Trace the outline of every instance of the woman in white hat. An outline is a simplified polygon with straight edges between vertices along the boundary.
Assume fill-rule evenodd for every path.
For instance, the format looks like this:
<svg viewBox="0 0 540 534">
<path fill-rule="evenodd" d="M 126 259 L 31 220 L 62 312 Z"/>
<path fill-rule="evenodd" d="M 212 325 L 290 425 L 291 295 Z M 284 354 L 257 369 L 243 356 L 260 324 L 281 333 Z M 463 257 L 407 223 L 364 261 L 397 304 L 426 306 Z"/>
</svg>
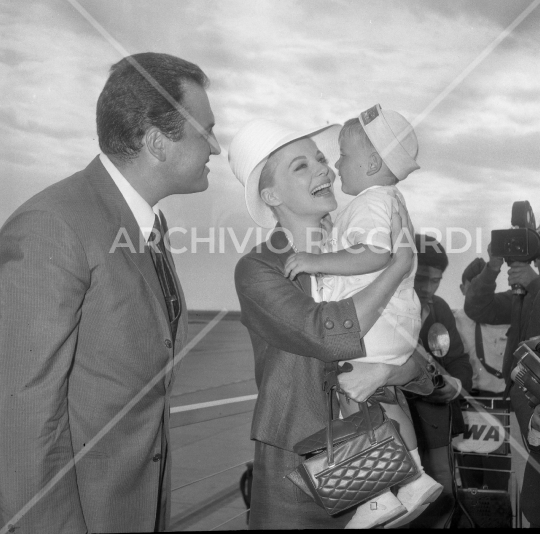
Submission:
<svg viewBox="0 0 540 534">
<path fill-rule="evenodd" d="M 332 189 L 335 176 L 324 155 L 337 158 L 337 139 L 340 127 L 336 125 L 303 132 L 294 132 L 267 120 L 256 120 L 243 127 L 232 141 L 229 152 L 230 165 L 235 175 L 244 186 L 247 209 L 256 223 L 267 228 L 276 227 L 267 242 L 254 249 L 239 261 L 234 275 L 241 308 L 241 321 L 248 328 L 254 351 L 256 380 L 259 392 L 253 419 L 251 438 L 256 441 L 250 519 L 250 529 L 344 528 L 355 510 L 332 518 L 298 487 L 284 477 L 298 466 L 301 460 L 292 450 L 296 443 L 324 427 L 326 411 L 322 386 L 325 371 L 335 370 L 338 361 L 357 359 L 363 355 L 362 336 L 374 323 L 412 264 L 412 250 L 400 247 L 388 267 L 374 283 L 350 298 L 335 302 L 320 302 L 316 277 L 302 274 L 291 280 L 282 275 L 286 259 L 295 251 L 318 252 L 321 218 L 338 207 Z M 402 367 L 379 364 L 370 365 L 369 390 L 362 379 L 362 363 L 354 362 L 353 379 L 340 382 L 349 396 L 359 401 L 365 400 L 381 385 L 407 385 L 407 389 L 423 394 L 431 392 L 431 382 L 414 356 Z M 406 214 L 402 212 L 395 217 L 396 235 L 407 225 Z"/>
</svg>

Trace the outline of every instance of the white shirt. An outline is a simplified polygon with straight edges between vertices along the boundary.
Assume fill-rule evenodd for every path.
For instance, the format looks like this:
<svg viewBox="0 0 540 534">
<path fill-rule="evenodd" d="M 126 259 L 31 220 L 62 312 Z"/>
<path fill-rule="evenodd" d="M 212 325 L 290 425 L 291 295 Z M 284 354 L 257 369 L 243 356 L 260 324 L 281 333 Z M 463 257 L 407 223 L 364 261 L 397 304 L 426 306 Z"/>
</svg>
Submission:
<svg viewBox="0 0 540 534">
<path fill-rule="evenodd" d="M 457 328 L 463 342 L 465 351 L 469 354 L 471 365 L 473 369 L 473 387 L 480 390 L 489 391 L 496 393 L 500 393 L 504 391 L 506 386 L 503 378 L 498 378 L 486 371 L 482 363 L 479 359 L 476 350 L 475 333 L 476 323 L 469 318 L 462 309 L 454 311 Z M 489 366 L 499 371 L 502 370 L 503 359 L 507 341 L 506 332 L 508 329 L 509 325 L 485 325 L 481 325 L 485 359 Z"/>
<path fill-rule="evenodd" d="M 147 244 L 153 228 L 156 214 L 152 208 L 133 187 L 104 153 L 100 153 L 99 157 L 101 162 L 118 188 L 133 214 L 144 238 Z"/>
<path fill-rule="evenodd" d="M 349 202 L 336 218 L 330 240 L 326 243 L 325 252 L 337 251 L 360 244 L 377 247 L 392 252 L 392 239 L 391 230 L 394 207 L 399 203 L 406 209 L 405 200 L 396 186 L 380 186 L 376 185 L 365 189 Z M 384 268 L 373 273 L 349 276 L 326 276 L 321 280 L 324 289 L 323 298 L 327 301 L 335 301 L 345 299 L 368 286 L 383 272 Z M 406 279 L 402 281 L 386 308 L 388 312 L 393 311 L 392 306 L 396 303 L 395 298 L 405 299 L 414 302 L 412 315 L 416 318 L 420 315 L 420 304 L 414 292 L 414 280 L 417 264 L 417 256 L 414 255 L 414 266 Z M 414 228 L 410 223 L 408 230 L 411 237 L 414 236 Z M 403 315 L 403 310 L 400 306 L 396 313 Z"/>
</svg>

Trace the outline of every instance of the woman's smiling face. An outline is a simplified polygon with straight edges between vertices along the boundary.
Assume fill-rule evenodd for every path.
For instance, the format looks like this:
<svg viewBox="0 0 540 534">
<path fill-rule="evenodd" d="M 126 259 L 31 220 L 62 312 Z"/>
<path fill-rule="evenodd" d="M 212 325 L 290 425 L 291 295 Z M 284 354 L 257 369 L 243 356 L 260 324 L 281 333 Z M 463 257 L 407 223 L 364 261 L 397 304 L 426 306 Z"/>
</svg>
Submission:
<svg viewBox="0 0 540 534">
<path fill-rule="evenodd" d="M 283 147 L 274 153 L 271 157 L 274 168 L 273 193 L 278 202 L 275 207 L 279 210 L 286 210 L 302 217 L 309 217 L 314 216 L 321 218 L 338 207 L 332 188 L 335 178 L 335 174 L 329 166 L 324 155 L 317 147 L 314 141 L 308 138 L 302 138 Z"/>
</svg>

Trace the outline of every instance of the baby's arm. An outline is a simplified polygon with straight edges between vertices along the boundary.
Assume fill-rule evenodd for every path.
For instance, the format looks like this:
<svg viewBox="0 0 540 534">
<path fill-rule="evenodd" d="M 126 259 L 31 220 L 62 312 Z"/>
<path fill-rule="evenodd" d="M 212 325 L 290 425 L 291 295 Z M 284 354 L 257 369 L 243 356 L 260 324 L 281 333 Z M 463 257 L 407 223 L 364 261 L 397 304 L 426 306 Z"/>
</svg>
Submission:
<svg viewBox="0 0 540 534">
<path fill-rule="evenodd" d="M 384 268 L 390 259 L 390 252 L 384 248 L 371 245 L 367 246 L 362 244 L 358 244 L 342 250 L 335 252 L 323 254 L 312 254 L 304 252 L 297 253 L 289 257 L 285 265 L 284 276 L 293 279 L 298 274 L 302 272 L 313 274 L 320 273 L 332 275 L 344 275 L 344 276 L 365 274 L 375 272 Z"/>
</svg>

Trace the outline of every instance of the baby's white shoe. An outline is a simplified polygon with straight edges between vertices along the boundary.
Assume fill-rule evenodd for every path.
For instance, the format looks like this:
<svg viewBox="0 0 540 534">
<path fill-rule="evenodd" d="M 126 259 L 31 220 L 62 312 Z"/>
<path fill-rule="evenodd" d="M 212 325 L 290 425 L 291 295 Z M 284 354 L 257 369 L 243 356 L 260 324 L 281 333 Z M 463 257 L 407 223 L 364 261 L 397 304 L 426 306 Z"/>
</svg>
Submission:
<svg viewBox="0 0 540 534">
<path fill-rule="evenodd" d="M 407 512 L 407 510 L 389 489 L 386 492 L 373 499 L 368 500 L 357 508 L 355 514 L 344 529 L 368 529 L 395 519 Z"/>
<path fill-rule="evenodd" d="M 385 525 L 385 528 L 396 528 L 408 523 L 420 515 L 427 507 L 432 502 L 436 500 L 443 490 L 443 486 L 437 482 L 426 473 L 422 473 L 420 477 L 399 487 L 397 494 L 397 499 L 406 507 L 407 513 Z"/>
</svg>

